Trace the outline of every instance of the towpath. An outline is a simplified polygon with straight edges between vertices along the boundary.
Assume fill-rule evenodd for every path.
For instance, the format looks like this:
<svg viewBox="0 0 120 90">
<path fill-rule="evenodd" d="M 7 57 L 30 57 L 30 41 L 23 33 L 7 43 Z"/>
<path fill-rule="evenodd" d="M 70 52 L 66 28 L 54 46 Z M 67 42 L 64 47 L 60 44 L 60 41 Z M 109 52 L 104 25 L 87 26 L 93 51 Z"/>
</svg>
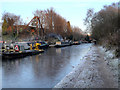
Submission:
<svg viewBox="0 0 120 90">
<path fill-rule="evenodd" d="M 61 80 L 61 82 L 57 84 L 54 88 L 118 88 L 118 69 L 117 65 L 118 63 L 118 59 L 113 59 L 113 57 L 107 56 L 106 52 L 103 51 L 105 50 L 101 50 L 102 48 L 98 46 L 92 46 L 87 54 L 82 60 L 85 60 L 84 64 L 80 65 L 77 66 L 74 70 Z"/>
</svg>

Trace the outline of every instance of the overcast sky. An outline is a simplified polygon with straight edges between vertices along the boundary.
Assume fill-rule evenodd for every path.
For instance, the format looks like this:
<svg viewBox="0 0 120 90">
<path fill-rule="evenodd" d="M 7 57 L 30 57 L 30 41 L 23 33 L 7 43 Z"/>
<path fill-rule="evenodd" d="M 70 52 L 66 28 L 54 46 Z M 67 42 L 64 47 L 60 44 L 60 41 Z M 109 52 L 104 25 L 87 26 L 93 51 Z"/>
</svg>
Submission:
<svg viewBox="0 0 120 90">
<path fill-rule="evenodd" d="M 95 13 L 96 12 L 103 8 L 104 5 L 109 5 L 113 3 L 113 2 L 117 2 L 119 0 L 0 0 L 0 11 L 1 9 L 0 13 L 7 12 L 13 13 L 17 15 L 20 15 L 22 19 L 23 17 L 24 22 L 29 22 L 33 17 L 33 11 L 38 10 L 36 9 L 42 10 L 47 9 L 51 7 L 53 7 L 57 13 L 61 15 L 63 17 L 68 21 L 70 21 L 71 25 L 73 26 L 77 26 L 81 28 L 83 30 L 85 30 L 85 27 L 83 23 L 83 19 L 86 17 L 86 13 L 89 8 L 94 8 Z"/>
</svg>

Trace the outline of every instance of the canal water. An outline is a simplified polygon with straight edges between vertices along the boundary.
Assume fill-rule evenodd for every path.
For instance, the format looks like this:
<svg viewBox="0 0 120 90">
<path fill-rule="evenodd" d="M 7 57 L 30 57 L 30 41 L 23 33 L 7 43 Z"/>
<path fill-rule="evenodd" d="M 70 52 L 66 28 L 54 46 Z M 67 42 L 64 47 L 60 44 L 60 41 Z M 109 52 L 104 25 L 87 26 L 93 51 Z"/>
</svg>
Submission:
<svg viewBox="0 0 120 90">
<path fill-rule="evenodd" d="M 82 57 L 87 53 L 89 49 L 92 45 L 93 44 L 83 44 L 79 45 L 75 45 L 61 48 L 50 48 L 43 53 L 38 55 L 30 56 L 24 58 L 13 60 L 6 60 L 2 61 L 2 88 L 52 88 L 59 82 L 69 73 L 79 64 L 83 64 Z"/>
</svg>

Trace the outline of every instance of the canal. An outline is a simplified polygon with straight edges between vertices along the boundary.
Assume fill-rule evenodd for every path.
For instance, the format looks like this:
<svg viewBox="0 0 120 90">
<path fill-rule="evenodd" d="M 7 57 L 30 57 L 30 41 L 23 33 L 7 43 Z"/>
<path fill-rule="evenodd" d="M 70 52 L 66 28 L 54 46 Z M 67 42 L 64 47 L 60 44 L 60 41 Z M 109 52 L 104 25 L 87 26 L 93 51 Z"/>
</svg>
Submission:
<svg viewBox="0 0 120 90">
<path fill-rule="evenodd" d="M 51 48 L 47 49 L 44 53 L 38 55 L 30 56 L 24 58 L 13 60 L 6 60 L 2 61 L 2 88 L 51 88 L 53 87 L 59 82 L 69 73 L 79 64 L 81 64 L 85 61 L 82 61 L 82 57 L 87 53 L 89 49 L 92 45 L 93 44 L 83 44 L 79 45 L 75 45 L 61 48 Z"/>
</svg>

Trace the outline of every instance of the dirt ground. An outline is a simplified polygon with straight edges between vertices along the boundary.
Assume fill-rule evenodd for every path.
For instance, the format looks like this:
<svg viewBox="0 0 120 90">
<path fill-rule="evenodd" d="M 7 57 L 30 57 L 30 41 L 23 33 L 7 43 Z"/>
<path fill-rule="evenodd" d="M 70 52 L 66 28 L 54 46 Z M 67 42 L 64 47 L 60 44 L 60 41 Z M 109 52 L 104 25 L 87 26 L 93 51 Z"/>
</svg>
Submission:
<svg viewBox="0 0 120 90">
<path fill-rule="evenodd" d="M 83 65 L 79 65 L 70 73 L 64 78 L 63 77 L 63 81 L 62 79 L 61 82 L 57 84 L 54 88 L 118 88 L 118 59 L 112 58 L 114 57 L 107 56 L 107 54 L 104 50 L 103 51 L 101 47 L 97 46 L 94 46 L 94 45 L 89 48 L 90 49 L 86 56 L 81 60 L 85 60 L 84 64 Z"/>
</svg>

